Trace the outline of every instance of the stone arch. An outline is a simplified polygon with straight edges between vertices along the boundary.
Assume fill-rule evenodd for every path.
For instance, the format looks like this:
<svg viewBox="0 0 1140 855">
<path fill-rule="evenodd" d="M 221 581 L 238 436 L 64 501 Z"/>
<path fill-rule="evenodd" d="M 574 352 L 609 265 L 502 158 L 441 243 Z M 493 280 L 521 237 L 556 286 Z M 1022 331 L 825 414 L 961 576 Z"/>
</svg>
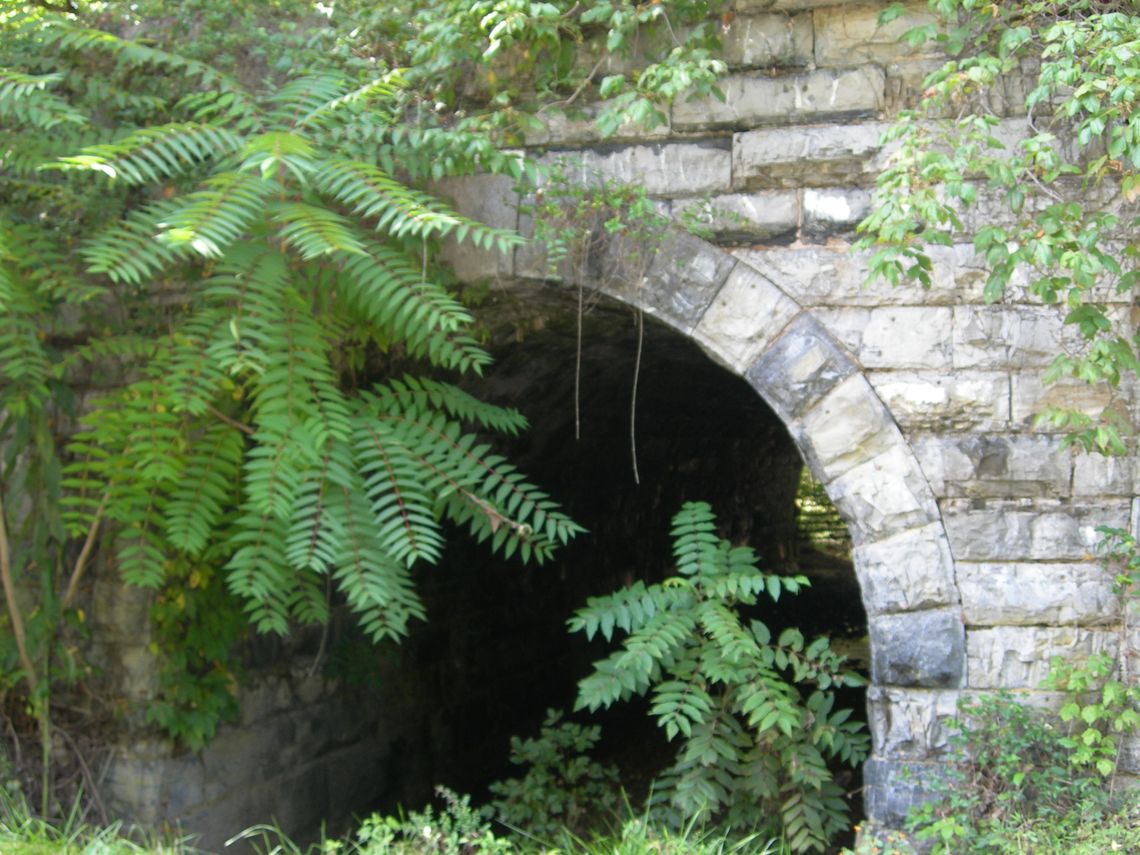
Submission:
<svg viewBox="0 0 1140 855">
<path fill-rule="evenodd" d="M 867 707 L 874 751 L 864 767 L 864 806 L 869 820 L 900 828 L 910 807 L 924 796 L 922 766 L 938 763 L 945 744 L 941 721 L 954 715 L 959 691 L 968 685 L 966 626 L 950 541 L 936 497 L 909 442 L 858 362 L 816 316 L 812 308 L 795 299 L 791 282 L 784 287 L 737 255 L 672 226 L 640 276 L 581 283 L 652 316 L 698 344 L 710 358 L 746 380 L 780 418 L 814 476 L 822 482 L 852 533 L 854 565 L 868 621 L 872 665 Z M 513 185 L 499 177 L 474 176 L 449 182 L 446 190 L 459 210 L 486 223 L 528 232 Z M 509 290 L 511 280 L 546 278 L 546 263 L 525 248 L 508 257 L 452 246 L 448 252 L 453 268 L 467 280 L 490 280 Z M 599 267 L 620 269 L 621 240 L 595 250 L 607 258 Z M 563 287 L 577 285 L 568 274 Z"/>
<path fill-rule="evenodd" d="M 612 280 L 596 287 L 611 297 L 646 312 L 699 344 L 711 358 L 747 381 L 784 423 L 812 473 L 823 483 L 852 534 L 854 564 L 868 620 L 872 666 L 868 700 L 874 752 L 864 768 L 865 808 L 869 819 L 898 826 L 923 790 L 913 766 L 932 760 L 936 726 L 927 717 L 932 704 L 936 718 L 953 714 L 956 691 L 966 685 L 966 631 L 950 545 L 936 498 L 909 443 L 857 362 L 813 314 L 782 287 L 741 259 L 682 230 L 671 229 L 639 281 Z"/>
</svg>

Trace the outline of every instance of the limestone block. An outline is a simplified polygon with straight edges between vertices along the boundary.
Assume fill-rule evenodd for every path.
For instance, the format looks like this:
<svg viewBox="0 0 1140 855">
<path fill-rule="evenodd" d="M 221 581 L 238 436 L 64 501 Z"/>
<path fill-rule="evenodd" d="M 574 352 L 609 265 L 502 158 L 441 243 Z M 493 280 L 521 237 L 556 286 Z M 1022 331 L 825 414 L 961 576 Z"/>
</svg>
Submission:
<svg viewBox="0 0 1140 855">
<path fill-rule="evenodd" d="M 684 232 L 673 230 L 666 238 L 642 280 L 634 282 L 617 281 L 606 289 L 608 293 L 645 310 L 685 333 L 690 333 L 713 300 L 731 271 L 738 263 L 734 257 Z"/>
<path fill-rule="evenodd" d="M 737 187 L 746 188 L 822 186 L 826 187 L 841 184 L 871 184 L 881 168 L 879 139 L 888 126 L 884 123 L 868 122 L 855 124 L 840 124 L 756 129 L 735 134 L 733 142 L 733 180 Z"/>
<path fill-rule="evenodd" d="M 456 210 L 468 217 L 497 228 L 516 229 L 518 225 L 518 195 L 515 189 L 515 181 L 508 176 L 483 174 L 449 179 L 433 189 L 453 204 Z M 478 248 L 469 242 L 459 242 L 448 238 L 441 247 L 441 257 L 454 271 L 461 281 L 470 282 L 512 275 L 512 256 L 493 249 Z"/>
<path fill-rule="evenodd" d="M 870 212 L 871 195 L 868 190 L 860 188 L 807 188 L 803 194 L 801 239 L 810 242 L 822 242 L 837 235 L 853 235 L 856 226 Z"/>
<path fill-rule="evenodd" d="M 882 4 L 867 4 L 845 3 L 820 9 L 813 13 L 815 36 L 814 50 L 816 63 L 821 66 L 848 66 L 868 62 L 885 63 L 905 57 L 937 56 L 937 46 L 933 42 L 913 47 L 900 38 L 910 29 L 937 21 L 925 3 L 912 1 L 907 4 L 906 12 L 891 22 L 880 25 L 878 18 L 883 9 Z"/>
<path fill-rule="evenodd" d="M 1052 657 L 1079 658 L 1102 652 L 1115 654 L 1118 636 L 1115 632 L 1071 627 L 1022 627 L 1002 626 L 969 630 L 966 635 L 968 686 L 972 688 L 1039 688 L 1047 675 Z"/>
<path fill-rule="evenodd" d="M 865 368 L 922 369 L 936 369 L 950 366 L 951 356 L 953 310 L 949 307 L 899 306 L 879 308 L 818 309 L 815 313 L 820 320 Z"/>
<path fill-rule="evenodd" d="M 886 451 L 901 440 L 894 424 L 865 377 L 857 373 L 841 381 L 822 400 L 802 416 L 802 427 L 810 443 L 813 455 L 818 465 L 816 476 L 828 483 L 855 466 Z"/>
<path fill-rule="evenodd" d="M 1036 563 L 977 563 L 958 561 L 957 580 L 967 625 L 974 626 L 1019 625 L 1069 625 L 1094 626 L 1120 620 L 1120 603 L 1113 591 L 1113 575 L 1097 563 L 1046 562 Z"/>
<path fill-rule="evenodd" d="M 787 190 L 725 194 L 699 199 L 677 200 L 672 203 L 672 216 L 682 222 L 691 217 L 696 223 L 712 232 L 712 240 L 721 245 L 762 243 L 771 241 L 786 242 L 794 240 L 799 222 L 799 201 L 797 192 Z"/>
<path fill-rule="evenodd" d="M 567 179 L 585 187 L 598 184 L 598 175 L 645 187 L 647 194 L 660 197 L 690 196 L 730 190 L 732 154 L 726 142 L 711 140 L 703 142 L 669 142 L 647 145 L 624 145 L 551 153 L 539 159 L 542 164 L 562 160 Z"/>
<path fill-rule="evenodd" d="M 112 812 L 126 814 L 138 822 L 157 826 L 162 814 L 163 784 L 169 750 L 165 743 L 152 740 L 134 739 L 130 745 L 124 746 L 113 755 L 101 787 L 101 794 Z"/>
<path fill-rule="evenodd" d="M 811 247 L 766 248 L 761 250 L 736 249 L 732 252 L 764 274 L 804 306 L 854 306 L 881 307 L 898 305 L 955 306 L 963 302 L 980 301 L 984 279 L 971 246 L 932 247 L 933 287 L 925 290 L 915 286 L 894 287 L 881 280 L 867 281 L 867 253 L 853 253 L 846 246 Z"/>
<path fill-rule="evenodd" d="M 947 773 L 947 766 L 937 761 L 894 760 L 877 755 L 865 761 L 863 768 L 864 794 L 864 810 L 869 821 L 887 828 L 904 828 L 909 810 L 926 802 L 945 797 L 933 789 L 934 783 Z"/>
<path fill-rule="evenodd" d="M 1096 418 L 1119 397 L 1127 408 L 1130 397 L 1127 390 L 1114 390 L 1106 384 L 1093 385 L 1074 380 L 1061 380 L 1052 384 L 1045 384 L 1040 370 L 1014 371 L 1011 376 L 1011 419 L 1014 425 L 1041 431 L 1056 430 L 1045 424 L 1037 424 L 1037 416 L 1050 407 L 1071 409 Z"/>
<path fill-rule="evenodd" d="M 872 686 L 867 693 L 869 717 L 868 721 L 877 753 L 897 759 L 925 759 L 946 754 L 948 747 L 948 737 L 952 731 L 947 726 L 949 721 L 956 718 L 958 701 L 961 693 L 957 690 L 905 689 L 877 686 Z"/>
<path fill-rule="evenodd" d="M 1132 733 L 1124 737 L 1121 743 L 1118 765 L 1119 771 L 1132 775 L 1140 774 L 1140 733 Z"/>
<path fill-rule="evenodd" d="M 869 619 L 872 659 L 872 682 L 880 686 L 935 688 L 955 688 L 963 685 L 966 652 L 965 633 L 960 614 L 957 609 L 938 609 L 894 615 L 880 615 Z"/>
<path fill-rule="evenodd" d="M 1003 431 L 1008 428 L 1010 415 L 1009 374 L 1001 371 L 959 371 L 951 374 L 929 371 L 884 371 L 868 371 L 868 379 L 893 417 L 906 432 L 923 430 L 946 434 L 980 431 Z"/>
<path fill-rule="evenodd" d="M 624 142 L 644 142 L 648 140 L 666 139 L 671 132 L 667 122 L 649 128 L 640 123 L 624 122 L 609 136 L 603 139 L 597 123 L 598 105 L 588 104 L 581 107 L 581 115 L 569 116 L 556 110 L 537 115 L 540 126 L 526 129 L 523 133 L 527 147 L 552 146 L 573 146 L 609 144 Z M 615 73 L 616 69 L 607 73 Z"/>
<path fill-rule="evenodd" d="M 731 68 L 804 66 L 812 62 L 813 40 L 812 18 L 810 14 L 737 14 L 722 32 L 720 56 Z"/>
<path fill-rule="evenodd" d="M 1043 368 L 1050 364 L 1063 345 L 1076 346 L 1075 330 L 1062 330 L 1062 314 L 1056 307 L 995 304 L 987 306 L 964 305 L 954 308 L 954 368 Z"/>
<path fill-rule="evenodd" d="M 158 660 L 146 646 L 130 644 L 118 648 L 118 661 L 115 675 L 116 691 L 125 697 L 138 700 L 151 699 L 157 694 L 159 686 Z"/>
<path fill-rule="evenodd" d="M 980 435 L 964 436 L 927 434 L 911 438 L 914 450 L 935 494 L 941 497 L 981 497 L 1012 498 L 1069 495 L 1074 451 L 1062 447 L 1059 437 L 1028 435 Z"/>
<path fill-rule="evenodd" d="M 833 387 L 856 371 L 856 366 L 815 319 L 802 312 L 788 326 L 774 344 L 746 369 L 745 377 L 751 384 L 788 423 L 798 422 L 803 412 L 822 399 Z"/>
<path fill-rule="evenodd" d="M 731 6 L 742 13 L 753 11 L 800 11 L 822 6 L 834 5 L 838 0 L 734 0 Z"/>
<path fill-rule="evenodd" d="M 289 681 L 280 676 L 269 674 L 259 676 L 242 687 L 239 696 L 241 722 L 243 726 L 253 726 L 279 712 L 287 711 L 294 703 L 295 699 Z"/>
<path fill-rule="evenodd" d="M 677 131 L 746 126 L 753 124 L 787 124 L 791 121 L 825 120 L 843 117 L 862 117 L 875 115 L 883 105 L 885 77 L 881 70 L 872 65 L 853 69 L 839 70 L 820 70 L 778 77 L 755 72 L 742 72 L 726 76 L 719 85 L 726 98 L 723 102 L 712 96 L 678 100 L 673 104 L 672 127 Z"/>
<path fill-rule="evenodd" d="M 930 523 L 875 541 L 861 544 L 853 549 L 853 559 L 867 614 L 873 615 L 935 608 L 957 603 L 957 594 L 954 587 L 953 562 L 941 523 Z"/>
<path fill-rule="evenodd" d="M 928 485 L 912 454 L 900 438 L 888 451 L 859 464 L 827 485 L 829 495 L 848 523 L 855 545 L 882 539 L 937 520 L 938 510 Z"/>
<path fill-rule="evenodd" d="M 701 319 L 694 332 L 694 338 L 738 373 L 742 372 L 782 330 L 800 310 L 796 304 L 766 278 L 745 264 L 738 263 Z"/>
<path fill-rule="evenodd" d="M 942 502 L 942 516 L 955 559 L 971 561 L 1079 561 L 1088 559 L 1095 555 L 1100 536 L 1096 530 L 1099 525 L 1120 528 L 1128 526 L 1130 502 L 1124 499 L 1086 505 L 1040 499 L 1028 504 L 1022 501 L 947 499 Z"/>
</svg>

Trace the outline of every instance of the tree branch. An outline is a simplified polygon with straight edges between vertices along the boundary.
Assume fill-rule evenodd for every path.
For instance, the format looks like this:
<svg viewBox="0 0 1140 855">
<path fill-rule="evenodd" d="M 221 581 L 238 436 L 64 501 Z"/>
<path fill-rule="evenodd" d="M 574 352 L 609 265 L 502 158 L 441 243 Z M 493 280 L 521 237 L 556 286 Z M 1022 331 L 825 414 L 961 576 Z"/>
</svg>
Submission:
<svg viewBox="0 0 1140 855">
<path fill-rule="evenodd" d="M 26 679 L 32 696 L 38 694 L 38 677 L 28 652 L 23 618 L 16 595 L 11 566 L 10 547 L 6 527 L 2 492 L 0 492 L 0 576 L 20 662 L 26 674 Z"/>
<path fill-rule="evenodd" d="M 97 509 L 80 553 L 71 574 L 65 594 L 61 602 L 61 608 L 66 611 L 71 605 L 77 593 L 79 584 L 87 566 L 104 513 L 110 497 L 109 488 L 104 494 Z"/>
</svg>

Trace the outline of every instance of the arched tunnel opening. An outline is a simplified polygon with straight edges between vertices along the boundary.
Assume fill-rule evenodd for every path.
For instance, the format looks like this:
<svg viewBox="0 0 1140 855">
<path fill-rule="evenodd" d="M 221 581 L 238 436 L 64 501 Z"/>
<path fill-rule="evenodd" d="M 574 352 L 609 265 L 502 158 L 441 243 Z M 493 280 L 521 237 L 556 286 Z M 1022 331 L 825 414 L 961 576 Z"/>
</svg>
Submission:
<svg viewBox="0 0 1140 855">
<path fill-rule="evenodd" d="M 716 364 L 691 340 L 646 316 L 640 350 L 637 324 L 631 308 L 587 295 L 588 309 L 579 316 L 577 293 L 564 287 L 532 286 L 493 291 L 479 309 L 480 328 L 496 361 L 485 377 L 464 384 L 483 399 L 522 410 L 532 424 L 519 438 L 495 442 L 505 455 L 587 529 L 543 567 L 502 559 L 456 532 L 440 566 L 421 568 L 416 577 L 429 615 L 400 646 L 382 651 L 383 668 L 374 688 L 395 733 L 381 809 L 416 806 L 430 799 L 436 784 L 485 799 L 489 782 L 523 773 L 508 761 L 510 736 L 536 736 L 548 708 L 572 710 L 578 682 L 612 646 L 567 633 L 566 620 L 593 595 L 607 594 L 638 579 L 650 584 L 674 573 L 669 521 L 686 500 L 706 500 L 717 514 L 721 536 L 754 547 L 764 570 L 806 574 L 813 584 L 801 594 L 767 605 L 762 618 L 774 631 L 797 625 L 809 639 L 824 633 L 866 674 L 866 622 L 845 526 L 805 468 L 802 457 L 777 416 L 744 380 Z M 602 724 L 603 737 L 596 753 L 617 765 L 634 800 L 672 757 L 672 748 L 647 713 L 647 704 L 630 703 L 594 716 L 575 714 L 575 721 Z M 865 717 L 863 690 L 848 690 L 839 702 Z M 854 819 L 861 811 L 858 774 L 842 782 L 852 793 Z M 636 406 L 630 415 L 636 366 Z"/>
</svg>

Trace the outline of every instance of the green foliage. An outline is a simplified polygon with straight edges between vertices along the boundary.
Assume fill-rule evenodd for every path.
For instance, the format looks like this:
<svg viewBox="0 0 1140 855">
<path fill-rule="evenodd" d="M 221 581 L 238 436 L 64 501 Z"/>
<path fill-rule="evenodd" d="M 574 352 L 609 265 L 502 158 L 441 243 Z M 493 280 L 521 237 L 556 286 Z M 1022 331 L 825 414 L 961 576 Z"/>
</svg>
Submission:
<svg viewBox="0 0 1140 855">
<path fill-rule="evenodd" d="M 1091 767 L 1114 785 L 1123 739 L 1140 728 L 1140 688 L 1130 673 L 1126 661 L 1107 653 L 1096 653 L 1081 661 L 1053 659 L 1046 683 L 1048 688 L 1065 692 L 1068 698 L 1060 711 L 1061 720 L 1069 724 L 1070 731 L 1061 741 L 1071 753 L 1071 762 L 1078 767 Z M 1116 571 L 1115 588 L 1123 615 L 1119 634 L 1120 644 L 1128 644 L 1130 618 L 1136 604 L 1136 586 L 1140 579 L 1140 556 L 1135 537 L 1122 529 L 1101 528 L 1102 550 Z"/>
<path fill-rule="evenodd" d="M 544 182 L 533 194 L 533 201 L 522 209 L 535 220 L 535 241 L 544 247 L 549 271 L 554 276 L 563 264 L 568 266 L 582 282 L 635 281 L 643 275 L 664 237 L 667 219 L 658 214 L 643 186 L 614 179 L 566 159 L 559 159 L 545 171 Z"/>
<path fill-rule="evenodd" d="M 503 557 L 542 562 L 579 529 L 482 439 L 486 432 L 516 433 L 526 425 L 521 414 L 477 401 L 441 377 L 484 370 L 490 359 L 470 335 L 471 315 L 447 289 L 432 254 L 442 238 L 506 252 L 521 239 L 463 217 L 425 191 L 408 165 L 433 158 L 432 176 L 483 169 L 523 177 L 523 161 L 463 132 L 410 135 L 404 113 L 411 96 L 400 74 L 380 69 L 369 79 L 335 66 L 252 89 L 202 60 L 59 17 L 5 12 L 0 18 L 0 307 L 0 449 L 4 454 L 0 505 L 0 563 L 13 646 L 4 648 L 4 687 L 24 686 L 48 747 L 50 686 L 83 669 L 72 664 L 64 636 L 96 540 L 129 584 L 160 590 L 154 616 L 164 672 L 151 719 L 195 748 L 233 708 L 234 671 L 225 662 L 239 630 L 233 603 L 263 632 L 326 620 L 332 602 L 345 602 L 371 639 L 398 639 L 425 613 L 412 581 L 416 562 L 439 560 L 445 524 L 458 524 Z M 414 360 L 435 376 L 399 375 Z"/>
<path fill-rule="evenodd" d="M 477 809 L 471 807 L 467 796 L 460 796 L 440 786 L 436 791 L 444 801 L 444 809 L 437 813 L 430 805 L 420 812 L 413 812 L 405 819 L 374 815 L 363 822 L 357 834 L 354 849 L 360 855 L 412 855 L 416 853 L 431 853 L 441 855 L 468 855 L 473 852 L 482 855 L 510 854 L 515 849 L 508 840 L 496 837 Z"/>
<path fill-rule="evenodd" d="M 928 247 L 970 241 L 987 264 L 986 300 L 1002 300 L 1021 272 L 1028 277 L 1028 291 L 1047 304 L 1056 304 L 1085 345 L 1074 353 L 1060 352 L 1046 375 L 1049 380 L 1069 377 L 1113 387 L 1140 369 L 1140 337 L 1133 318 L 1115 316 L 1104 304 L 1114 301 L 1125 303 L 1138 281 L 1135 207 L 1140 187 L 1140 55 L 1135 49 L 1140 23 L 1131 3 L 1039 0 L 1007 4 L 982 3 L 977 0 L 929 0 L 946 25 L 919 28 L 906 36 L 913 43 L 933 38 L 953 57 L 926 78 L 924 94 L 917 109 L 902 112 L 883 140 L 896 148 L 879 179 L 873 212 L 860 226 L 865 235 L 860 246 L 876 248 L 869 275 L 896 283 L 908 278 L 929 287 L 933 262 Z M 1042 417 L 1067 430 L 1070 443 L 1105 452 L 1122 452 L 1133 427 L 1113 402 L 1098 415 L 1052 409 Z M 1006 210 L 971 235 L 964 234 L 963 212 L 985 197 L 997 200 Z M 1008 104 L 1003 86 L 1011 74 L 1033 76 L 1025 102 Z M 1001 112 L 1027 113 L 1016 140 L 1000 132 Z"/>
<path fill-rule="evenodd" d="M 961 718 L 949 723 L 954 731 L 950 739 L 952 764 L 945 777 L 936 783 L 934 800 L 913 811 L 909 821 L 918 839 L 933 842 L 935 853 L 968 853 L 1060 851 L 1088 836 L 1091 827 L 1110 821 L 1113 833 L 1107 838 L 1126 851 L 1134 846 L 1138 833 L 1118 804 L 1105 800 L 1098 776 L 1075 765 L 1070 741 L 1051 722 L 1047 714 L 1015 702 L 1007 692 L 960 704 Z M 1025 847 L 1026 841 L 1035 841 L 1042 848 Z"/>
<path fill-rule="evenodd" d="M 603 137 L 611 136 L 627 122 L 653 127 L 666 121 L 665 107 L 681 95 L 717 93 L 715 83 L 727 68 L 713 53 L 719 38 L 713 16 L 718 7 L 706 0 L 670 0 L 649 4 L 595 0 L 590 2 L 509 0 L 435 0 L 415 4 L 408 29 L 406 64 L 414 69 L 413 76 L 428 83 L 428 92 L 437 109 L 463 107 L 474 111 L 472 126 L 526 129 L 535 123 L 534 113 L 552 109 L 570 110 L 588 100 L 602 100 L 596 123 Z M 616 61 L 630 71 L 600 76 L 607 63 Z"/>
<path fill-rule="evenodd" d="M 552 841 L 564 833 L 582 834 L 592 822 L 596 823 L 600 808 L 610 802 L 618 788 L 617 768 L 603 765 L 589 756 L 600 736 L 600 728 L 563 721 L 561 711 L 549 710 L 538 737 L 527 739 L 512 737 L 510 759 L 513 764 L 526 768 L 525 776 L 491 783 L 489 789 L 494 798 L 484 810 L 485 815 L 493 817 L 501 823 L 534 839 Z"/>
<path fill-rule="evenodd" d="M 760 572 L 752 549 L 733 546 L 716 536 L 715 516 L 705 503 L 687 503 L 673 520 L 672 534 L 678 574 L 652 586 L 639 582 L 605 597 L 592 598 L 570 621 L 571 630 L 611 640 L 618 631 L 625 635 L 620 649 L 595 664 L 594 672 L 580 683 L 578 707 L 594 710 L 637 695 L 650 695 L 651 712 L 670 740 L 681 738 L 676 760 L 659 781 L 653 797 L 662 810 L 676 818 L 715 818 L 733 828 L 758 829 L 782 837 L 791 851 L 823 850 L 833 834 L 846 827 L 846 803 L 828 768 L 828 760 L 856 765 L 867 755 L 868 740 L 860 725 L 849 720 L 851 710 L 835 710 L 835 687 L 860 685 L 860 678 L 843 670 L 843 658 L 830 651 L 826 637 L 807 643 L 798 629 L 785 629 L 776 640 L 762 620 L 746 618 L 741 609 L 797 592 L 807 581 L 802 577 L 782 577 Z"/>
<path fill-rule="evenodd" d="M 176 561 L 151 610 L 153 638 L 150 651 L 159 658 L 160 666 L 158 692 L 146 705 L 146 718 L 192 750 L 198 750 L 211 740 L 220 721 L 235 719 L 238 712 L 236 689 L 242 675 L 240 663 L 235 663 L 232 654 L 247 625 L 240 603 L 229 591 L 218 569 L 221 561 L 193 561 L 182 559 Z"/>
</svg>

